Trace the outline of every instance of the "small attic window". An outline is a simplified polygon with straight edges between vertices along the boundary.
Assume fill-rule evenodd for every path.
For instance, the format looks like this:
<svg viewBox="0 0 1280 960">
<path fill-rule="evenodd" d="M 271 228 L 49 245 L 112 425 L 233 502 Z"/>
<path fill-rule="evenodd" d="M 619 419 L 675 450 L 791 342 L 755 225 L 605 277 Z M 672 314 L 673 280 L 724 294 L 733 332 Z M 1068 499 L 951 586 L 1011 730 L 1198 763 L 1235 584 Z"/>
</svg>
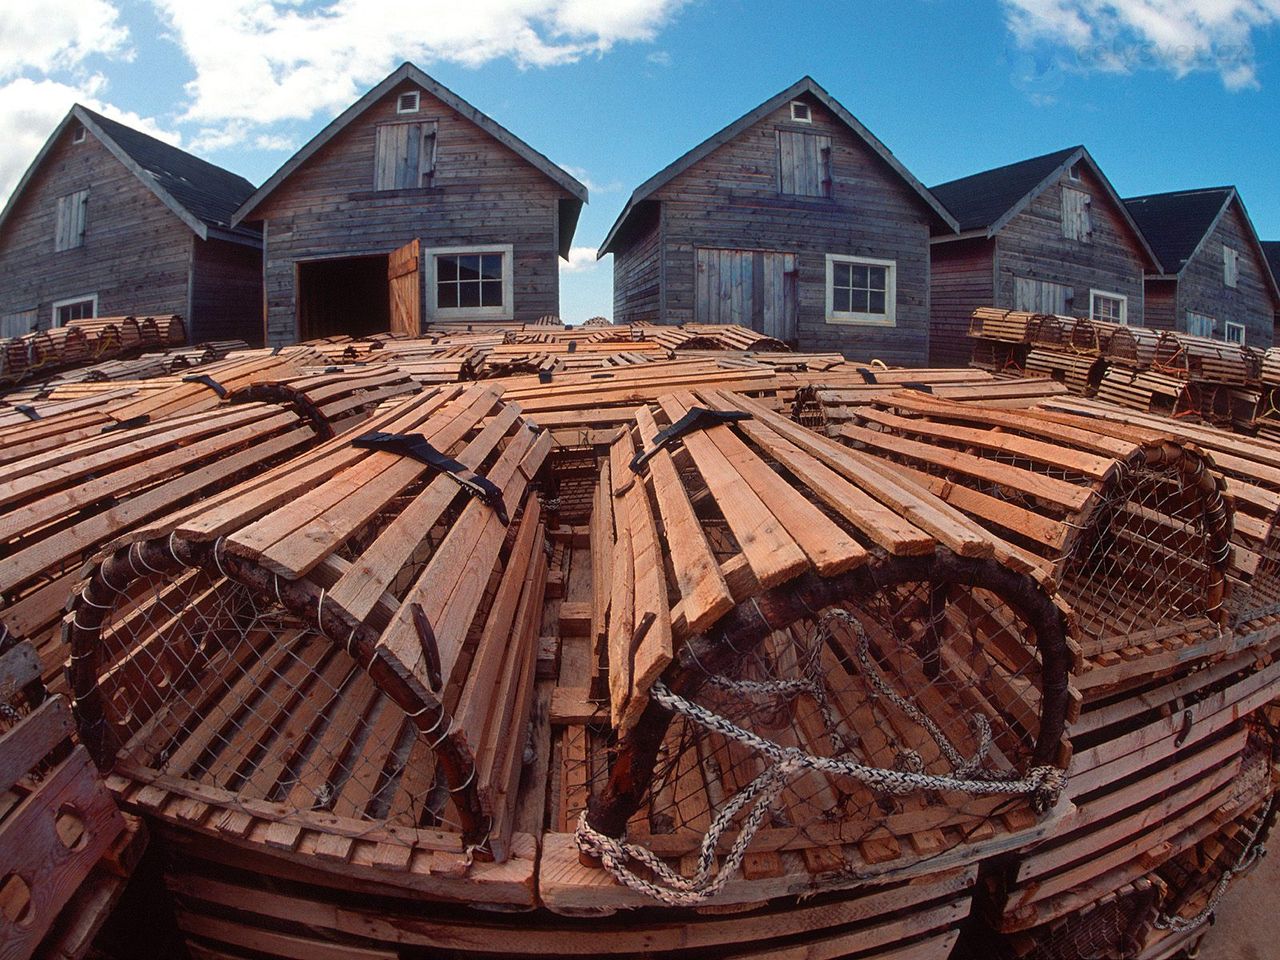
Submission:
<svg viewBox="0 0 1280 960">
<path fill-rule="evenodd" d="M 412 91 L 399 94 L 397 101 L 397 114 L 403 114 L 417 113 L 420 108 L 420 95 L 418 91 Z"/>
<path fill-rule="evenodd" d="M 74 129 L 72 136 L 72 142 L 76 144 L 85 142 L 86 138 L 86 130 L 83 125 L 77 125 Z"/>
<path fill-rule="evenodd" d="M 806 123 L 812 123 L 812 118 L 811 109 L 809 104 L 801 101 L 792 101 L 790 104 L 790 113 L 792 121 Z"/>
<path fill-rule="evenodd" d="M 1080 161 L 1070 166 L 1068 172 L 1068 176 L 1071 181 L 1076 182 L 1080 182 L 1082 175 Z"/>
</svg>

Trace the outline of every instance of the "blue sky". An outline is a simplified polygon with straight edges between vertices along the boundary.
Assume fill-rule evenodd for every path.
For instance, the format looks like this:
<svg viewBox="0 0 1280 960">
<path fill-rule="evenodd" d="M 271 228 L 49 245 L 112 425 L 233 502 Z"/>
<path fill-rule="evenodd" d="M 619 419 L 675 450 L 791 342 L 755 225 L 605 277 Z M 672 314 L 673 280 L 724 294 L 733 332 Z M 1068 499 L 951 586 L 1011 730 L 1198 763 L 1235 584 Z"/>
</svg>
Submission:
<svg viewBox="0 0 1280 960">
<path fill-rule="evenodd" d="M 0 199 L 4 196 L 74 99 L 143 127 L 260 183 L 345 105 L 407 58 L 588 183 L 592 197 L 578 228 L 573 261 L 562 273 L 562 314 L 572 321 L 611 311 L 611 266 L 593 255 L 632 188 L 692 146 L 807 72 L 838 98 L 927 185 L 1082 141 L 1123 195 L 1234 182 L 1264 238 L 1280 238 L 1280 143 L 1280 0 L 925 0 L 768 3 L 758 0 L 475 0 L 470 3 L 246 0 L 44 0 L 37 19 L 27 3 L 0 0 Z"/>
</svg>

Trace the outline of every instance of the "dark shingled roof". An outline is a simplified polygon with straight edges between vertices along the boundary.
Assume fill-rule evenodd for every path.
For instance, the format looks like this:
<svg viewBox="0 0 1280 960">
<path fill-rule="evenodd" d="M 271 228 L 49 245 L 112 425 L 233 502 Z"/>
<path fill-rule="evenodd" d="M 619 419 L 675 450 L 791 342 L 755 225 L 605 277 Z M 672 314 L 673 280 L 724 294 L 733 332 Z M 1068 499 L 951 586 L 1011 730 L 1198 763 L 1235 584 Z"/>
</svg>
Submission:
<svg viewBox="0 0 1280 960">
<path fill-rule="evenodd" d="M 1280 282 L 1280 241 L 1262 241 L 1262 245 L 1264 252 L 1273 274 L 1277 281 Z"/>
<path fill-rule="evenodd" d="M 1082 148 L 1077 145 L 1045 155 L 1028 159 L 934 186 L 929 189 L 958 220 L 961 231 L 990 228 L 1067 160 L 1069 156 Z"/>
<path fill-rule="evenodd" d="M 1178 274 L 1213 226 L 1219 214 L 1234 191 L 1232 187 L 1218 187 L 1165 193 L 1129 198 L 1124 201 L 1131 215 L 1145 235 L 1167 274 Z"/>
<path fill-rule="evenodd" d="M 248 180 L 153 137 L 82 107 L 80 108 L 131 158 L 183 207 L 206 225 L 231 232 L 231 216 L 254 191 L 254 187 Z M 233 231 L 253 235 L 257 232 L 239 228 Z"/>
</svg>

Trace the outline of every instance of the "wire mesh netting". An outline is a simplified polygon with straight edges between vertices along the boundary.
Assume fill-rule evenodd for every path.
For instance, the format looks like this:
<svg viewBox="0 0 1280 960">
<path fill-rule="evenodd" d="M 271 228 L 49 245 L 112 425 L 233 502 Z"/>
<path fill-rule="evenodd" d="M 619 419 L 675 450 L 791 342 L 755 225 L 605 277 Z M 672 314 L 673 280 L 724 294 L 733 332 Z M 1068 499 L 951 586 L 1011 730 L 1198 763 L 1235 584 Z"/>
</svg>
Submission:
<svg viewBox="0 0 1280 960">
<path fill-rule="evenodd" d="M 711 832 L 722 854 L 740 834 L 756 828 L 749 822 L 758 803 L 766 803 L 752 849 L 827 847 L 875 841 L 879 858 L 940 854 L 995 824 L 1001 814 L 1027 806 L 1026 789 L 1004 793 L 994 784 L 1015 782 L 1031 770 L 1041 722 L 1040 664 L 1034 651 L 1034 631 L 1000 596 L 975 584 L 910 581 L 888 585 L 868 600 L 814 613 L 735 656 L 730 671 L 697 676 L 696 705 L 715 718 L 715 726 L 677 711 L 660 748 L 652 783 L 627 828 L 631 840 L 670 852 L 693 852 Z M 777 775 L 789 758 L 798 754 L 861 766 L 859 775 L 807 767 Z M 968 790 L 944 788 L 947 781 L 930 776 L 980 784 Z M 925 780 L 904 785 L 895 774 L 924 774 Z M 853 877 L 866 864 L 859 860 L 842 867 Z M 598 779 L 608 773 L 597 761 L 588 774 Z"/>
<path fill-rule="evenodd" d="M 287 611 L 283 604 L 211 571 L 195 567 L 170 580 L 146 578 L 133 582 L 106 615 L 99 635 L 97 688 L 106 742 L 112 746 L 116 765 L 147 770 L 224 790 L 241 799 L 272 801 L 289 813 L 318 811 L 350 819 L 415 827 L 451 826 L 448 789 L 436 774 L 433 750 L 401 707 L 391 701 L 347 652 Z"/>
<path fill-rule="evenodd" d="M 1197 487 L 1188 482 L 1187 474 L 1173 466 L 1153 467 L 1145 464 L 1124 470 L 1118 480 L 1106 488 L 1061 562 L 1061 586 L 1080 619 L 1083 634 L 1097 639 L 1110 635 L 1135 645 L 1133 634 L 1215 615 L 1222 599 L 1222 565 L 1228 545 L 1214 526 L 1218 522 Z"/>
<path fill-rule="evenodd" d="M 1091 477 L 1072 464 L 1073 453 L 1065 447 L 1061 464 L 1004 447 L 979 450 L 931 433 L 932 425 L 921 420 L 920 427 L 896 425 L 892 432 L 922 437 L 938 450 L 952 449 L 961 458 L 977 453 L 981 460 L 967 459 L 956 469 L 944 453 L 930 456 L 882 452 L 922 479 L 1017 548 L 1042 559 L 1055 573 L 1061 595 L 1074 608 L 1086 654 L 1166 639 L 1219 620 L 1230 553 L 1231 520 L 1216 481 L 1208 474 L 1207 461 L 1191 448 L 1151 443 L 1127 461 L 1117 460 L 1106 478 Z M 962 486 L 981 496 L 958 500 L 949 491 Z"/>
</svg>

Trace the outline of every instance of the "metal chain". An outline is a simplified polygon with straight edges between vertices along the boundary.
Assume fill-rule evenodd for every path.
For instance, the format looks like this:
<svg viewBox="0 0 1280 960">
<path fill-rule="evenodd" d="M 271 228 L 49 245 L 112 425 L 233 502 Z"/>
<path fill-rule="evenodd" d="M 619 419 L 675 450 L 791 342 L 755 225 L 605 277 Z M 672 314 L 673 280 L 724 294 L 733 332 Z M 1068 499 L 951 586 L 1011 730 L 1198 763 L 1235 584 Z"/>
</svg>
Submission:
<svg viewBox="0 0 1280 960">
<path fill-rule="evenodd" d="M 915 751 L 903 752 L 897 770 L 869 766 L 843 756 L 823 757 L 780 745 L 743 728 L 704 707 L 672 692 L 660 680 L 650 689 L 650 697 L 660 705 L 727 739 L 732 739 L 770 759 L 773 763 L 718 810 L 700 844 L 697 866 L 692 877 L 679 875 L 649 849 L 593 830 L 583 811 L 574 834 L 579 850 L 599 860 L 617 881 L 668 906 L 690 906 L 705 902 L 719 893 L 737 870 L 770 809 L 790 780 L 807 772 L 854 779 L 874 790 L 897 795 L 919 792 L 961 792 L 976 796 L 1027 795 L 1035 812 L 1043 813 L 1055 806 L 1066 784 L 1066 773 L 1055 766 L 1036 766 L 1019 779 L 978 770 L 992 742 L 989 723 L 975 723 L 979 742 L 975 756 L 965 760 L 930 719 L 891 689 L 871 660 L 866 637 L 860 623 L 843 611 L 831 611 L 820 620 L 814 646 L 804 665 L 804 680 L 741 681 L 713 675 L 708 681 L 715 686 L 753 696 L 809 693 L 817 698 L 837 749 L 844 753 L 825 694 L 825 685 L 816 664 L 832 618 L 847 622 L 858 637 L 858 660 L 877 690 L 924 727 L 937 742 L 955 769 L 951 775 L 926 774 Z M 738 812 L 749 810 L 718 872 L 715 868 L 716 851 Z M 642 877 L 627 865 L 632 861 L 650 870 L 653 880 Z"/>
</svg>

